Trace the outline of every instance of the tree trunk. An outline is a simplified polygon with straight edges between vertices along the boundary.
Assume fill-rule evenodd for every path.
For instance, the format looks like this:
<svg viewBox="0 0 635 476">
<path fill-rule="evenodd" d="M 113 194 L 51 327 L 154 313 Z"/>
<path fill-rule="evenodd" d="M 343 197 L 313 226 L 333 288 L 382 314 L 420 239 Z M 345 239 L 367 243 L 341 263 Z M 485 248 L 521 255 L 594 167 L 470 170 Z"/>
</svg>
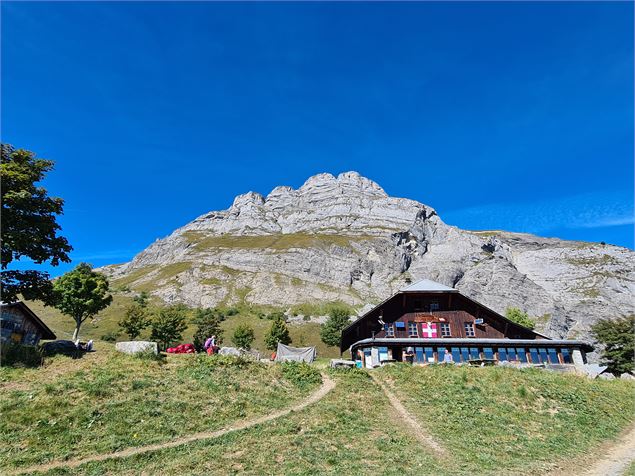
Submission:
<svg viewBox="0 0 635 476">
<path fill-rule="evenodd" d="M 78 338 L 80 329 L 82 322 L 81 320 L 76 320 L 76 327 L 73 334 L 73 342 L 75 342 Z"/>
</svg>

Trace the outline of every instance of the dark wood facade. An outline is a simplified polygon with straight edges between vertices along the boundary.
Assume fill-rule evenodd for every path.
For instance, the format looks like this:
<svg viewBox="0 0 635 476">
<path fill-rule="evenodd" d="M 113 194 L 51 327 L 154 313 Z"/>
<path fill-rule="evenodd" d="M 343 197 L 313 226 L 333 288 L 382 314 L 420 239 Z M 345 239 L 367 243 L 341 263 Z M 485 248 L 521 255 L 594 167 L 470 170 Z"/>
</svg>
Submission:
<svg viewBox="0 0 635 476">
<path fill-rule="evenodd" d="M 354 342 L 371 337 L 383 338 L 387 337 L 404 338 L 413 337 L 409 331 L 409 324 L 414 323 L 418 332 L 418 337 L 422 337 L 421 332 L 421 323 L 435 323 L 439 337 L 466 338 L 495 338 L 528 339 L 545 338 L 539 334 L 510 321 L 503 316 L 455 291 L 434 292 L 401 292 L 390 298 L 357 320 L 343 331 L 341 351 L 346 351 Z M 467 336 L 465 323 L 472 323 L 475 335 Z M 441 336 L 441 324 L 449 325 L 450 335 Z M 385 326 L 393 326 L 391 330 Z M 403 327 L 397 324 L 403 322 Z"/>
<path fill-rule="evenodd" d="M 56 338 L 55 334 L 42 321 L 28 306 L 22 302 L 15 303 L 0 305 L 0 340 L 3 342 L 12 342 L 25 345 L 37 345 L 41 339 L 51 340 Z"/>
</svg>

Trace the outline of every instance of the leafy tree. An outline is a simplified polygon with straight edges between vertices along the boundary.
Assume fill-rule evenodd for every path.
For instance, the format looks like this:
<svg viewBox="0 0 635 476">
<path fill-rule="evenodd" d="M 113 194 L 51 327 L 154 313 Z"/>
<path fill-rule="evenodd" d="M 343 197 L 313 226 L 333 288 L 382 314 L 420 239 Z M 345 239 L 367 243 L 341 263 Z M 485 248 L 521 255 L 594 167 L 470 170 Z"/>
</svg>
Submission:
<svg viewBox="0 0 635 476">
<path fill-rule="evenodd" d="M 204 350 L 204 346 L 205 340 L 213 335 L 216 335 L 216 345 L 220 345 L 222 342 L 222 334 L 223 332 L 220 326 L 221 318 L 222 314 L 217 309 L 198 309 L 195 314 L 193 321 L 197 326 L 197 329 L 194 334 L 193 339 L 193 343 L 197 350 L 200 351 Z"/>
<path fill-rule="evenodd" d="M 529 317 L 527 313 L 517 308 L 513 307 L 506 308 L 506 316 L 509 320 L 529 329 L 534 329 L 535 325 L 534 321 Z"/>
<path fill-rule="evenodd" d="M 273 311 L 266 316 L 267 319 L 270 320 L 274 321 L 280 319 L 284 321 L 286 320 L 285 315 L 283 311 L 277 310 L 279 311 Z"/>
<path fill-rule="evenodd" d="M 272 350 L 276 350 L 279 342 L 286 345 L 291 343 L 291 338 L 285 321 L 283 317 L 277 316 L 273 321 L 271 326 L 269 330 L 265 336 L 265 344 L 267 349 Z"/>
<path fill-rule="evenodd" d="M 146 307 L 136 302 L 128 306 L 125 311 L 125 316 L 120 320 L 118 324 L 129 337 L 132 340 L 138 337 L 143 329 L 145 329 L 150 324 Z"/>
<path fill-rule="evenodd" d="M 142 308 L 147 308 L 148 305 L 149 295 L 146 291 L 143 291 L 132 299 L 137 304 Z"/>
<path fill-rule="evenodd" d="M 1 251 L 1 263 L 0 282 L 2 290 L 2 300 L 6 302 L 15 302 L 20 294 L 27 299 L 41 299 L 47 304 L 52 304 L 52 287 L 48 273 L 34 270 L 7 270 L 9 264 L 24 257 L 39 265 L 49 260 L 51 266 L 56 266 L 61 262 L 71 262 L 68 254 L 72 249 L 66 239 L 57 234 L 60 229 L 55 216 L 63 213 L 63 199 L 55 197 L 49 197 L 46 188 L 36 186 L 53 167 L 53 161 L 36 158 L 34 153 L 5 144 L 0 144 L 1 209 L 2 225 L 0 233 Z"/>
<path fill-rule="evenodd" d="M 64 314 L 68 315 L 74 319 L 76 324 L 73 340 L 78 338 L 81 325 L 88 319 L 93 317 L 99 312 L 107 307 L 112 301 L 112 297 L 109 293 L 109 284 L 107 278 L 102 274 L 93 271 L 91 265 L 81 262 L 77 267 L 54 281 L 53 286 L 53 304 Z"/>
<path fill-rule="evenodd" d="M 155 315 L 151 320 L 150 324 L 151 328 L 151 339 L 157 341 L 162 350 L 166 349 L 174 342 L 182 340 L 182 333 L 187 329 L 187 310 L 182 306 L 176 305 L 159 309 Z"/>
<path fill-rule="evenodd" d="M 341 342 L 341 336 L 342 330 L 350 324 L 350 317 L 347 309 L 335 307 L 329 311 L 329 317 L 325 323 L 321 326 L 320 333 L 321 340 L 326 344 L 330 346 L 339 346 Z"/>
<path fill-rule="evenodd" d="M 628 372 L 632 373 L 635 369 L 635 314 L 630 316 L 614 319 L 599 319 L 591 328 L 591 333 L 594 338 L 605 347 L 602 353 L 602 363 L 608 366 L 608 371 L 617 374 Z"/>
<path fill-rule="evenodd" d="M 252 345 L 255 338 L 253 329 L 245 324 L 239 324 L 235 330 L 232 336 L 232 341 L 235 346 L 243 349 L 250 350 Z"/>
</svg>

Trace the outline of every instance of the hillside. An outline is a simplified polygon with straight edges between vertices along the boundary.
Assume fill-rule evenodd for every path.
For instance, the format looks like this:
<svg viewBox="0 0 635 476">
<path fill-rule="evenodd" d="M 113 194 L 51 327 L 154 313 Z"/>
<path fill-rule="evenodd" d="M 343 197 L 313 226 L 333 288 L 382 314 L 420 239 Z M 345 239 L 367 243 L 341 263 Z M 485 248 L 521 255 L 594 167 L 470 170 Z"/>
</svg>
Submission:
<svg viewBox="0 0 635 476">
<path fill-rule="evenodd" d="M 433 208 L 412 200 L 388 196 L 378 184 L 352 171 L 335 177 L 329 174 L 320 174 L 310 178 L 297 190 L 287 187 L 277 187 L 265 197 L 253 192 L 238 196 L 228 210 L 209 212 L 149 246 L 128 263 L 103 268 L 119 289 L 145 290 L 168 303 L 181 302 L 194 307 L 207 307 L 240 303 L 284 306 L 307 302 L 342 301 L 358 307 L 381 301 L 410 280 L 428 278 L 459 289 L 463 293 L 502 313 L 510 306 L 522 308 L 535 318 L 538 331 L 554 337 L 586 338 L 590 325 L 599 318 L 635 313 L 635 253 L 627 249 L 609 245 L 570 241 L 500 231 L 470 232 L 445 224 Z"/>
<path fill-rule="evenodd" d="M 506 368 L 451 368 L 438 366 L 415 368 L 399 365 L 375 370 L 372 375 L 391 388 L 404 405 L 446 452 L 441 458 L 420 443 L 394 412 L 382 390 L 365 371 L 327 371 L 336 386 L 314 403 L 292 413 L 227 434 L 110 460 L 89 462 L 74 468 L 52 470 L 47 474 L 231 474 L 241 472 L 256 474 L 499 474 L 536 475 L 560 468 L 578 468 L 602 454 L 604 444 L 633 423 L 634 387 L 630 381 L 593 381 L 580 377 L 535 370 L 522 371 Z M 310 397 L 319 387 L 314 369 L 292 370 L 276 365 L 246 363 L 236 359 L 188 355 L 170 356 L 164 361 L 136 358 L 114 353 L 110 344 L 98 343 L 96 352 L 75 360 L 60 356 L 48 359 L 45 367 L 36 369 L 0 368 L 0 470 L 4 473 L 44 463 L 60 463 L 153 444 L 163 444 L 204 431 L 212 431 L 278 413 Z"/>
</svg>

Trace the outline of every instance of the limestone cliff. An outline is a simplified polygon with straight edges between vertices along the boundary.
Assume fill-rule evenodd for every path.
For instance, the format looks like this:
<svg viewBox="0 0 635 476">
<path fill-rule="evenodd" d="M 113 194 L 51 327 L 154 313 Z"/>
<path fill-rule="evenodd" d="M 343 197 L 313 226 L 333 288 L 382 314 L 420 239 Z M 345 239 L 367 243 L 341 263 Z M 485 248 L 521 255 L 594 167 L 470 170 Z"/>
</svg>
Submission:
<svg viewBox="0 0 635 476">
<path fill-rule="evenodd" d="M 388 196 L 378 184 L 352 171 L 338 175 L 322 174 L 310 177 L 300 189 L 278 186 L 266 197 L 253 192 L 238 196 L 228 210 L 207 213 L 150 246 L 128 263 L 104 268 L 117 284 L 128 284 L 132 289 L 147 290 L 166 301 L 204 307 L 239 301 L 283 306 L 310 301 L 340 300 L 359 306 L 380 301 L 411 280 L 427 278 L 455 287 L 467 295 L 502 313 L 510 306 L 518 307 L 537 318 L 538 330 L 554 337 L 587 337 L 589 325 L 599 318 L 635 313 L 635 252 L 615 246 L 560 240 L 507 232 L 469 232 L 445 224 L 432 208 L 412 200 Z"/>
</svg>

